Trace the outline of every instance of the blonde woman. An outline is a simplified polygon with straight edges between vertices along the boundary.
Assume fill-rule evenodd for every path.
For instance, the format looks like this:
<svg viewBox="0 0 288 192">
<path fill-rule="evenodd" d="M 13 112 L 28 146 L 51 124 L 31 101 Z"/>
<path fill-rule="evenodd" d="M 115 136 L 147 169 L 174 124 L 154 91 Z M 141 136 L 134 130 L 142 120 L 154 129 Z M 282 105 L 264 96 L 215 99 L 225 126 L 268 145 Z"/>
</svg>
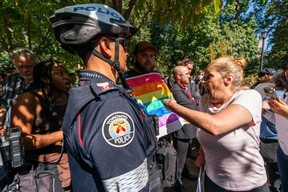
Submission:
<svg viewBox="0 0 288 192">
<path fill-rule="evenodd" d="M 205 188 L 207 192 L 249 191 L 252 192 L 268 192 L 267 179 L 263 160 L 259 152 L 259 137 L 261 118 L 261 105 L 262 100 L 260 94 L 254 90 L 248 90 L 242 87 L 243 75 L 243 70 L 247 63 L 243 58 L 236 58 L 227 56 L 216 59 L 209 64 L 204 75 L 204 82 L 207 93 L 201 98 L 200 109 L 201 112 L 189 109 L 177 104 L 175 100 L 164 100 L 166 107 L 184 118 L 191 123 L 200 128 L 197 132 L 197 137 L 201 145 L 200 153 L 197 158 L 196 163 L 197 167 L 206 165 Z"/>
</svg>

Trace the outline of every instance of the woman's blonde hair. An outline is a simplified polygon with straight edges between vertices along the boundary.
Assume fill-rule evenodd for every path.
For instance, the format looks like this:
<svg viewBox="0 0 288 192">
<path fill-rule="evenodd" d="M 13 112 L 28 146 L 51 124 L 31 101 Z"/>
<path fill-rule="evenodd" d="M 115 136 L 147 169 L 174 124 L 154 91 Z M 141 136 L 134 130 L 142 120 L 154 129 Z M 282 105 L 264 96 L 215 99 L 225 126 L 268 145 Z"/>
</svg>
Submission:
<svg viewBox="0 0 288 192">
<path fill-rule="evenodd" d="M 244 77 L 243 76 L 243 72 L 248 63 L 247 62 L 244 58 L 240 57 L 241 58 L 236 58 L 232 56 L 224 56 L 219 58 L 218 58 L 210 63 L 207 68 L 208 68 L 212 67 L 221 74 L 222 78 L 226 78 L 228 75 L 232 75 L 233 77 L 232 85 L 233 85 L 236 90 L 243 89 L 247 89 L 246 87 L 242 87 Z"/>
</svg>

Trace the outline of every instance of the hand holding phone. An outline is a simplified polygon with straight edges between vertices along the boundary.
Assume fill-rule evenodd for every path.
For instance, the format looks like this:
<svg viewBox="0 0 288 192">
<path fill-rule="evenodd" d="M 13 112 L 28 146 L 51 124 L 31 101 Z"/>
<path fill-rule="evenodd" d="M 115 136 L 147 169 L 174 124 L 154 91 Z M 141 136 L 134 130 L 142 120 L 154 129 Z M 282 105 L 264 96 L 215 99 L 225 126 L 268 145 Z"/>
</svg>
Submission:
<svg viewBox="0 0 288 192">
<path fill-rule="evenodd" d="M 272 87 L 264 87 L 264 91 L 266 96 L 272 99 L 277 99 L 277 95 L 275 91 Z"/>
</svg>

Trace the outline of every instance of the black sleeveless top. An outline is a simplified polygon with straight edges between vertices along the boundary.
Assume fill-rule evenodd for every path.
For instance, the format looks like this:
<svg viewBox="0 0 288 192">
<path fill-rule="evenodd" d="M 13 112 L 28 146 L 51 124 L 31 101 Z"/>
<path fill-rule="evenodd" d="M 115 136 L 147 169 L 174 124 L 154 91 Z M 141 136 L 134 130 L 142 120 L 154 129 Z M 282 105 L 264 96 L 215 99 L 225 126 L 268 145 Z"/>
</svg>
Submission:
<svg viewBox="0 0 288 192">
<path fill-rule="evenodd" d="M 67 105 L 54 105 L 50 108 L 49 102 L 46 98 L 36 92 L 39 90 L 32 90 L 34 91 L 30 91 L 39 101 L 42 108 L 40 112 L 35 114 L 35 117 L 31 134 L 45 134 L 50 133 L 61 130 L 62 128 L 62 123 L 66 108 Z M 43 148 L 30 151 L 30 150 L 25 152 L 25 157 L 26 159 L 39 161 L 41 162 L 49 160 L 51 158 L 47 158 L 47 154 L 48 156 L 53 155 L 50 153 L 55 153 L 60 154 L 61 150 L 61 148 L 62 147 L 58 146 L 51 145 Z"/>
</svg>

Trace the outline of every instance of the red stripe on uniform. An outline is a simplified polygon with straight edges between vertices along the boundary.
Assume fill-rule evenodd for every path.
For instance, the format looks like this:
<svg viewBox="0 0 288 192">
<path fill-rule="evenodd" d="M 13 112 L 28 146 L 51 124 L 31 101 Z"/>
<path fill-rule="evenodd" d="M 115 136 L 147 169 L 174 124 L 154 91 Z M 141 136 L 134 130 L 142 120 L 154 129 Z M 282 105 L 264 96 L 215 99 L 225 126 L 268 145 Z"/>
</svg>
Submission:
<svg viewBox="0 0 288 192">
<path fill-rule="evenodd" d="M 77 125 L 78 129 L 78 135 L 80 143 L 84 148 L 84 143 L 81 136 L 81 120 L 80 113 L 79 113 L 77 118 L 78 120 L 77 119 L 78 123 L 78 127 Z"/>
</svg>

